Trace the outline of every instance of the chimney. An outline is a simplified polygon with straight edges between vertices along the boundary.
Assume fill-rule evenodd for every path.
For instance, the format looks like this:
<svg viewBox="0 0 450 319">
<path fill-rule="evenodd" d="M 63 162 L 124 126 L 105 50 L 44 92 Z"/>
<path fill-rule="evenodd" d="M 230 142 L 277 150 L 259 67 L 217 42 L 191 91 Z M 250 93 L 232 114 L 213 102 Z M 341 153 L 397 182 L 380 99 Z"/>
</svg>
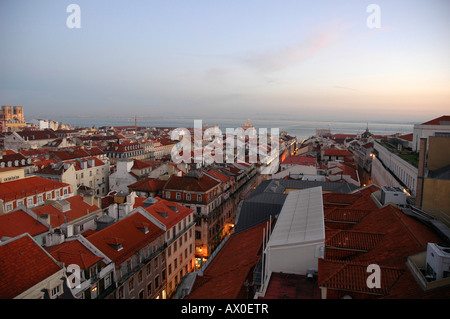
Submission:
<svg viewBox="0 0 450 319">
<path fill-rule="evenodd" d="M 427 139 L 425 138 L 421 138 L 420 141 L 419 164 L 418 162 L 418 173 L 416 191 L 416 195 L 415 204 L 418 208 L 422 208 L 423 189 L 425 170 L 426 161 Z"/>
</svg>

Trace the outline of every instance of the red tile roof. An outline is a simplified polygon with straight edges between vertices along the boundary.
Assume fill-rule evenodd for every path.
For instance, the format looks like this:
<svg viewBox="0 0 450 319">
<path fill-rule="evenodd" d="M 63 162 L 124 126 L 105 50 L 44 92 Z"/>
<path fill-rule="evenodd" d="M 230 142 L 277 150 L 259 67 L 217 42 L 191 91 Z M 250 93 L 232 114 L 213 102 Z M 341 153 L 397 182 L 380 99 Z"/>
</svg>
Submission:
<svg viewBox="0 0 450 319">
<path fill-rule="evenodd" d="M 319 272 L 319 285 L 322 287 L 326 287 L 330 290 L 339 290 L 350 294 L 355 293 L 360 293 L 367 294 L 374 297 L 380 297 L 389 294 L 389 290 L 394 286 L 405 271 L 406 270 L 400 268 L 380 266 L 381 276 L 380 278 L 381 282 L 380 288 L 369 288 L 367 284 L 367 279 L 370 274 L 367 271 L 368 264 L 363 264 L 348 262 L 340 262 L 332 261 L 333 267 L 329 274 L 325 275 L 325 272 Z M 324 269 L 329 261 L 327 260 L 319 259 L 319 265 L 320 269 Z"/>
<path fill-rule="evenodd" d="M 159 197 L 155 197 L 157 202 L 148 207 L 144 207 L 143 203 L 145 199 L 143 198 L 136 198 L 134 207 L 142 207 L 148 212 L 165 225 L 167 230 L 175 226 L 179 222 L 195 211 L 186 207 L 175 202 L 168 201 Z M 164 214 L 163 217 L 160 213 Z M 176 210 L 175 212 L 174 207 Z"/>
<path fill-rule="evenodd" d="M 23 130 L 16 133 L 21 136 L 24 140 L 40 140 L 53 139 L 57 139 L 58 137 L 53 130 L 49 129 L 46 129 L 42 130 Z"/>
<path fill-rule="evenodd" d="M 316 282 L 310 279 L 303 275 L 290 274 L 282 273 L 272 273 L 268 285 L 265 295 L 262 299 L 320 299 L 320 290 Z"/>
<path fill-rule="evenodd" d="M 413 141 L 413 133 L 409 133 L 411 134 L 407 134 L 399 136 L 399 138 L 405 140 L 409 141 Z"/>
<path fill-rule="evenodd" d="M 70 187 L 69 184 L 51 180 L 35 176 L 28 177 L 18 180 L 5 183 L 0 183 L 0 199 L 3 199 L 5 202 L 26 197 L 45 192 L 52 190 L 56 190 L 65 187 Z"/>
<path fill-rule="evenodd" d="M 326 149 L 324 155 L 325 156 L 341 156 L 348 157 L 353 156 L 353 154 L 346 150 L 334 149 Z"/>
<path fill-rule="evenodd" d="M 212 169 L 207 172 L 207 173 L 212 176 L 216 178 L 225 183 L 229 182 L 232 178 L 226 175 L 215 169 Z"/>
<path fill-rule="evenodd" d="M 151 167 L 157 167 L 161 165 L 162 163 L 163 162 L 155 161 L 151 161 L 143 160 L 145 161 L 137 160 L 135 158 L 134 163 L 132 169 L 143 169 Z"/>
<path fill-rule="evenodd" d="M 118 265 L 119 265 L 129 258 L 139 250 L 155 240 L 165 232 L 162 229 L 150 222 L 150 220 L 139 212 L 136 212 L 123 219 L 87 237 L 88 241 L 90 242 Z M 135 222 L 142 222 L 149 223 L 149 230 L 146 234 L 136 226 Z M 123 249 L 119 250 L 115 249 L 112 245 L 116 245 L 118 244 L 122 244 Z"/>
<path fill-rule="evenodd" d="M 100 208 L 95 205 L 91 205 L 84 201 L 82 195 L 78 195 L 65 199 L 70 205 L 69 211 L 63 212 L 51 204 L 48 204 L 38 207 L 32 209 L 37 215 L 41 216 L 45 214 L 50 216 L 50 223 L 52 227 L 57 227 L 61 226 L 64 222 L 70 222 L 78 219 L 91 213 L 98 211 Z"/>
<path fill-rule="evenodd" d="M 379 233 L 362 232 L 346 230 L 339 230 L 339 231 L 332 233 L 330 237 L 326 239 L 326 245 L 329 247 L 338 248 L 336 249 L 367 251 L 371 250 L 383 239 L 383 234 Z"/>
<path fill-rule="evenodd" d="M 44 233 L 50 229 L 42 223 L 38 221 L 27 213 L 21 209 L 20 209 L 0 216 L 0 239 L 3 237 L 8 237 L 12 238 L 28 232 L 31 236 L 35 236 Z"/>
<path fill-rule="evenodd" d="M 409 256 L 425 251 L 428 242 L 440 242 L 441 238 L 422 223 L 404 214 L 398 209 L 391 205 L 378 209 L 370 194 L 380 188 L 369 186 L 362 189 L 354 194 L 340 194 L 339 200 L 332 200 L 335 195 L 329 194 L 324 194 L 325 207 L 324 211 L 326 240 L 325 259 L 319 259 L 319 285 L 329 288 L 327 294 L 327 298 L 340 298 L 345 294 L 349 294 L 356 298 L 380 297 L 389 298 L 394 290 L 396 297 L 408 296 L 418 298 L 425 296 L 432 297 L 444 294 L 424 292 L 412 276 L 406 265 L 406 261 Z M 367 267 L 370 263 L 380 265 L 382 282 L 381 289 L 368 289 L 366 282 L 368 276 Z M 410 294 L 411 289 L 415 291 L 415 295 Z M 450 289 L 447 289 L 447 295 L 450 296 Z M 342 229 L 336 229 L 340 224 Z"/>
<path fill-rule="evenodd" d="M 290 156 L 285 159 L 281 164 L 293 164 L 307 166 L 317 166 L 317 158 L 313 157 L 305 156 L 298 155 L 300 156 Z"/>
<path fill-rule="evenodd" d="M 180 190 L 201 192 L 205 192 L 222 183 L 205 174 L 204 173 L 200 179 L 193 177 L 185 175 L 181 177 L 174 175 L 171 176 L 164 188 L 166 190 Z"/>
<path fill-rule="evenodd" d="M 71 241 L 67 241 L 59 245 L 56 249 L 52 249 L 50 254 L 57 260 L 64 263 L 67 266 L 71 264 L 77 264 L 81 269 L 85 270 L 103 259 L 103 258 L 96 255 L 78 240 L 73 240 Z"/>
<path fill-rule="evenodd" d="M 244 285 L 245 280 L 252 275 L 252 271 L 259 259 L 261 251 L 263 227 L 266 227 L 266 222 L 242 232 L 231 236 L 228 241 L 211 262 L 204 272 L 202 276 L 197 276 L 194 286 L 191 293 L 186 299 L 235 299 L 246 298 L 246 289 Z"/>
<path fill-rule="evenodd" d="M 30 288 L 61 270 L 61 269 L 53 259 L 27 234 L 25 234 L 8 241 L 0 243 L 0 299 L 11 299 L 22 293 Z"/>
<path fill-rule="evenodd" d="M 143 179 L 135 183 L 128 185 L 128 188 L 138 191 L 157 192 L 162 190 L 167 181 L 154 178 L 148 178 L 150 177 Z"/>
<path fill-rule="evenodd" d="M 450 115 L 444 115 L 442 116 L 429 121 L 423 123 L 420 125 L 441 125 L 445 124 L 442 122 L 446 122 L 445 125 L 449 125 L 450 119 Z"/>
</svg>

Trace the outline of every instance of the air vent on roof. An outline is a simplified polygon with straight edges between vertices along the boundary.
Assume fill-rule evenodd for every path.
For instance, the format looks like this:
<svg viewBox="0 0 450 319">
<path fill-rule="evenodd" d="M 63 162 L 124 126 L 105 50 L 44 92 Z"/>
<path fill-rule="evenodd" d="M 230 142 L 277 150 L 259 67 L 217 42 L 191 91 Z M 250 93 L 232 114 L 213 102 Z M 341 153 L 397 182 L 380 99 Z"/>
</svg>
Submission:
<svg viewBox="0 0 450 319">
<path fill-rule="evenodd" d="M 144 222 L 136 222 L 135 225 L 137 228 L 145 234 L 147 234 L 149 231 L 149 224 Z"/>
<path fill-rule="evenodd" d="M 122 250 L 123 248 L 123 239 L 114 237 L 107 237 L 109 238 L 105 238 L 105 242 L 109 245 L 114 249 L 118 251 Z"/>
<path fill-rule="evenodd" d="M 178 212 L 178 206 L 167 206 L 170 208 L 175 212 Z"/>
<path fill-rule="evenodd" d="M 152 197 L 149 197 L 143 201 L 143 205 L 144 207 L 148 207 L 156 203 L 157 201 L 158 203 L 158 200 Z"/>
<path fill-rule="evenodd" d="M 156 212 L 164 218 L 167 219 L 168 217 L 168 213 L 164 212 L 158 212 L 160 211 Z"/>
</svg>

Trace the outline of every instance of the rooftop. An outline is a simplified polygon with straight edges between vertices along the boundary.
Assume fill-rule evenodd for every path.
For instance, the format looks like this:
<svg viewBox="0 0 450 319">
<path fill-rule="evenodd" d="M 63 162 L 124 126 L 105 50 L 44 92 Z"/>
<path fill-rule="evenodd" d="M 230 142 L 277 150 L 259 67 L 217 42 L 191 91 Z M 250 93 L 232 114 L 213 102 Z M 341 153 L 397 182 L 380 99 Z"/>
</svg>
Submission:
<svg viewBox="0 0 450 319">
<path fill-rule="evenodd" d="M 450 125 L 450 115 L 444 115 L 442 116 L 429 121 L 423 123 L 420 125 Z"/>
<path fill-rule="evenodd" d="M 3 199 L 5 202 L 20 198 L 22 198 L 52 190 L 59 189 L 65 187 L 70 187 L 70 185 L 66 183 L 59 182 L 44 178 L 35 176 L 32 176 L 17 180 L 4 183 L 0 183 L 0 199 Z"/>
<path fill-rule="evenodd" d="M 12 299 L 37 284 L 61 270 L 61 269 L 53 258 L 27 234 L 23 234 L 0 244 L 0 268 L 1 272 L 0 281 L 0 299 Z"/>
<path fill-rule="evenodd" d="M 297 243 L 310 242 L 320 240 L 324 240 L 325 236 L 324 229 L 323 206 L 322 199 L 322 187 L 316 187 L 302 190 L 289 192 L 279 216 L 269 241 L 268 247 L 272 247 Z"/>
<path fill-rule="evenodd" d="M 129 258 L 139 250 L 155 240 L 165 232 L 153 223 L 145 216 L 139 212 L 135 212 L 107 227 L 88 236 L 87 239 L 90 242 L 118 265 L 120 264 Z M 144 232 L 139 229 L 140 223 L 148 223 L 148 232 Z M 122 245 L 122 249 L 116 249 L 114 245 Z"/>
<path fill-rule="evenodd" d="M 260 257 L 262 242 L 262 232 L 267 223 L 262 223 L 238 234 L 232 235 L 223 247 L 205 270 L 202 276 L 197 276 L 191 292 L 186 299 L 241 299 L 254 297 L 252 295 L 247 297 L 246 288 L 244 283 L 252 275 L 253 269 Z"/>
<path fill-rule="evenodd" d="M 28 213 L 21 209 L 16 210 L 0 216 L 0 241 L 2 237 L 7 237 L 12 238 L 28 232 L 31 236 L 35 236 L 49 231 L 49 227 L 44 225 L 44 223 L 37 220 L 37 217 L 34 217 Z"/>
</svg>

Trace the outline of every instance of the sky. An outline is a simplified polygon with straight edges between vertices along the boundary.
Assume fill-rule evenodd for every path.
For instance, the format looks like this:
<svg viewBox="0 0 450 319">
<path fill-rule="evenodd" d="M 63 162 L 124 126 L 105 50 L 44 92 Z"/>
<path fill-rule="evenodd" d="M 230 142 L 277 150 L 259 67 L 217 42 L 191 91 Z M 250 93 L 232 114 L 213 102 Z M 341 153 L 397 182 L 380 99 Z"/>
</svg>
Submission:
<svg viewBox="0 0 450 319">
<path fill-rule="evenodd" d="M 0 8 L 0 105 L 23 105 L 26 118 L 73 116 L 98 117 L 121 116 L 220 118 L 231 117 L 276 119 L 279 115 L 305 120 L 375 120 L 423 122 L 450 112 L 450 1 L 312 0 L 131 0 L 127 1 L 85 0 L 1 0 Z M 81 28 L 69 28 L 67 22 L 73 12 L 66 12 L 71 3 L 79 5 L 79 20 Z M 380 10 L 378 15 L 367 7 L 375 3 Z M 378 23 L 372 28 L 368 21 Z"/>
</svg>

